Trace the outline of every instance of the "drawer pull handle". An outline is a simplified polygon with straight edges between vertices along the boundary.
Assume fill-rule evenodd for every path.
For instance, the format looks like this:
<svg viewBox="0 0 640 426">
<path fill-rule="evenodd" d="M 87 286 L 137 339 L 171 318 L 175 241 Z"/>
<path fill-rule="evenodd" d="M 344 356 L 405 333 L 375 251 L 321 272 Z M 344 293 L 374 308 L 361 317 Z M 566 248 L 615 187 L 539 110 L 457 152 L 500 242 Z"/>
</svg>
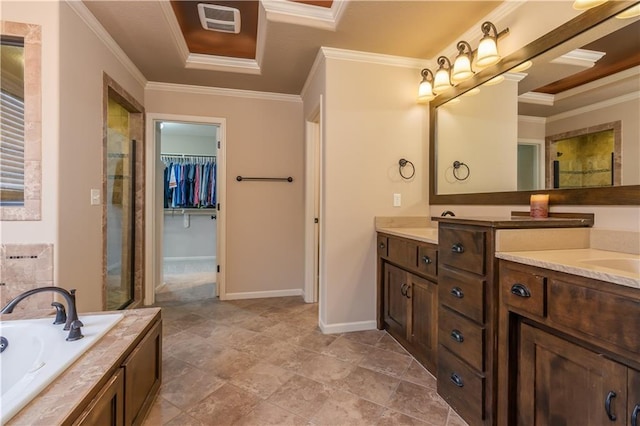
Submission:
<svg viewBox="0 0 640 426">
<path fill-rule="evenodd" d="M 457 243 L 452 246 L 451 251 L 454 253 L 460 254 L 464 252 L 464 248 L 462 244 L 461 243 Z"/>
<path fill-rule="evenodd" d="M 432 263 L 432 261 L 430 257 L 428 256 L 423 256 L 422 259 L 424 263 L 428 265 Z"/>
<path fill-rule="evenodd" d="M 521 284 L 517 283 L 511 287 L 511 293 L 514 295 L 525 298 L 531 297 L 531 293 L 527 287 Z"/>
<path fill-rule="evenodd" d="M 451 331 L 450 335 L 452 339 L 459 343 L 462 343 L 464 340 L 463 334 L 458 330 L 455 329 Z"/>
<path fill-rule="evenodd" d="M 605 410 L 608 417 L 611 421 L 615 421 L 617 417 L 616 416 L 616 415 L 611 412 L 611 405 L 612 399 L 616 397 L 618 395 L 613 391 L 609 391 L 605 400 Z"/>
<path fill-rule="evenodd" d="M 384 249 L 385 247 L 385 245 L 382 241 L 380 244 L 379 242 L 379 247 L 380 249 Z"/>
<path fill-rule="evenodd" d="M 458 387 L 463 387 L 464 385 L 464 383 L 462 379 L 459 375 L 455 373 L 451 373 L 450 380 Z"/>
<path fill-rule="evenodd" d="M 638 423 L 638 417 L 640 417 L 640 404 L 636 404 L 632 412 L 631 419 L 631 426 L 639 426 Z"/>
<path fill-rule="evenodd" d="M 464 293 L 462 291 L 459 287 L 453 287 L 450 292 L 453 296 L 460 299 L 464 297 Z"/>
<path fill-rule="evenodd" d="M 401 287 L 401 294 L 406 297 L 407 295 L 407 290 L 408 286 L 405 282 Z"/>
</svg>

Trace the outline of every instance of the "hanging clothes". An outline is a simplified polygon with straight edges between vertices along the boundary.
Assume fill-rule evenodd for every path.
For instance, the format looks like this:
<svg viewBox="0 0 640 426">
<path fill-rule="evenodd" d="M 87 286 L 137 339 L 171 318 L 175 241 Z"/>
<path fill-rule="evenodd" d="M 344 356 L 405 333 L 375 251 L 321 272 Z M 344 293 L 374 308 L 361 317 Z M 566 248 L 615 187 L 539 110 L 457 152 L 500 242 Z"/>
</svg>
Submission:
<svg viewBox="0 0 640 426">
<path fill-rule="evenodd" d="M 164 164 L 164 208 L 214 208 L 216 204 L 216 158 L 209 156 L 189 156 L 161 155 L 161 159 Z"/>
</svg>

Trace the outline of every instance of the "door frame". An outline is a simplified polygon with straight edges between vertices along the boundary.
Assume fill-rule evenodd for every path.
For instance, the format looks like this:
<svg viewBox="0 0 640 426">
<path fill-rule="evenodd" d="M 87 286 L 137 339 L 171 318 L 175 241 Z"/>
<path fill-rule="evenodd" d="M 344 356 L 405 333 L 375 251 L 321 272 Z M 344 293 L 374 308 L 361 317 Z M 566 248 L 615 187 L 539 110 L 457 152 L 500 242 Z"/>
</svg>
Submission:
<svg viewBox="0 0 640 426">
<path fill-rule="evenodd" d="M 225 274 L 226 270 L 226 137 L 226 118 L 154 113 L 146 113 L 146 144 L 145 155 L 147 159 L 145 174 L 147 184 L 145 190 L 145 215 L 146 219 L 145 234 L 145 294 L 144 305 L 151 305 L 155 304 L 155 283 L 162 279 L 163 252 L 162 248 L 163 222 L 163 212 L 158 210 L 158 206 L 162 204 L 156 195 L 158 190 L 157 186 L 156 165 L 160 158 L 160 142 L 156 137 L 156 123 L 163 121 L 213 125 L 218 125 L 218 142 L 216 158 L 217 166 L 216 176 L 217 194 L 217 201 L 220 207 L 217 212 L 216 227 L 217 237 L 216 258 L 219 269 L 216 280 L 216 292 L 221 300 L 226 300 Z"/>
<path fill-rule="evenodd" d="M 322 198 L 323 166 L 322 159 L 323 133 L 322 129 L 323 117 L 323 100 L 321 96 L 318 104 L 313 110 L 305 122 L 305 160 L 306 164 L 305 183 L 305 270 L 304 299 L 306 303 L 314 303 L 319 301 L 322 306 L 322 296 L 319 297 L 320 289 L 325 287 L 321 283 L 324 275 L 322 271 L 323 259 L 322 249 L 323 221 L 321 215 L 323 203 Z M 315 218 L 319 218 L 319 223 L 315 224 Z"/>
</svg>

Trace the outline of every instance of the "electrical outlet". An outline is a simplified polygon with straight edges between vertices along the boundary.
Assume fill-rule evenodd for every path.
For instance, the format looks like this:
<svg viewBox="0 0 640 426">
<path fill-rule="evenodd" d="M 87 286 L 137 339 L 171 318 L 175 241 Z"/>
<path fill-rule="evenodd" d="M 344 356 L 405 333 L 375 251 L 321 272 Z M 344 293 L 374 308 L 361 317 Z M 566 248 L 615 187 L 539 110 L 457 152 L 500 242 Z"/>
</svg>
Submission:
<svg viewBox="0 0 640 426">
<path fill-rule="evenodd" d="M 399 193 L 394 193 L 393 196 L 393 206 L 396 207 L 400 207 L 401 205 L 401 194 Z"/>
</svg>

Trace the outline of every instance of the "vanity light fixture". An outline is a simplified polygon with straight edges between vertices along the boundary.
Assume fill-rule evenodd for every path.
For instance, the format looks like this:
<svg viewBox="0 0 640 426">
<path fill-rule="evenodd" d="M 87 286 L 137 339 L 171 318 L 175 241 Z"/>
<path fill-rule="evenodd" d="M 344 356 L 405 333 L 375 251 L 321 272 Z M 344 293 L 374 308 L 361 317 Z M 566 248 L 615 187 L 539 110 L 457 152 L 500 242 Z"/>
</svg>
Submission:
<svg viewBox="0 0 640 426">
<path fill-rule="evenodd" d="M 433 91 L 433 86 L 434 76 L 430 69 L 425 68 L 420 72 L 423 78 L 419 86 L 418 97 L 418 103 L 427 103 L 435 98 L 436 95 Z"/>
<path fill-rule="evenodd" d="M 437 92 L 441 92 L 449 89 L 452 85 L 450 77 L 451 64 L 448 58 L 444 56 L 440 56 L 437 60 L 439 67 L 436 72 L 434 78 L 433 89 Z"/>
<path fill-rule="evenodd" d="M 497 44 L 498 34 L 497 30 L 494 24 L 486 20 L 481 26 L 481 29 L 483 33 L 483 36 L 479 43 L 477 51 L 477 57 L 476 64 L 481 67 L 485 67 L 497 63 L 501 58 L 498 52 Z M 493 32 L 493 35 L 490 33 Z"/>
<path fill-rule="evenodd" d="M 473 53 L 472 54 L 472 49 L 469 43 L 465 41 L 460 41 L 457 43 L 458 55 L 454 62 L 451 77 L 452 82 L 455 84 L 463 81 L 473 76 L 474 72 L 471 65 Z"/>
</svg>

